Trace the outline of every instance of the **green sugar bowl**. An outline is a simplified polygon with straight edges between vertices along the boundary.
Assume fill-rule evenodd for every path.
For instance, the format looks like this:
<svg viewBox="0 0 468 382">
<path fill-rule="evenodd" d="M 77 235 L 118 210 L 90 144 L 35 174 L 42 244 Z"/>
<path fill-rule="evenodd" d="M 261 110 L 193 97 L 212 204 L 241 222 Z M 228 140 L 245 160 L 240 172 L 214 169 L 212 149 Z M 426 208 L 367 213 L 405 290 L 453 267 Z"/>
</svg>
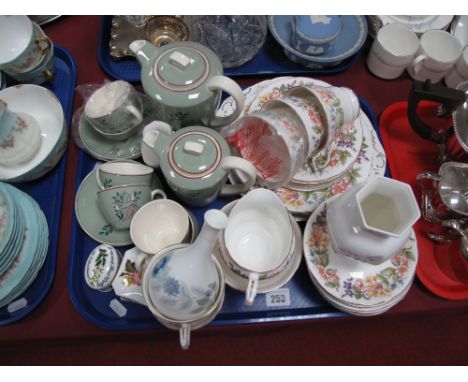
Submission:
<svg viewBox="0 0 468 382">
<path fill-rule="evenodd" d="M 141 80 L 145 93 L 153 100 L 160 119 L 170 124 L 175 129 L 186 126 L 199 125 L 199 124 L 212 127 L 219 127 L 230 124 L 238 117 L 243 109 L 245 100 L 241 89 L 237 83 L 223 75 L 223 70 L 221 62 L 215 53 L 210 49 L 200 44 L 188 41 L 174 42 L 158 47 L 145 40 L 136 40 L 129 45 L 141 66 Z M 231 115 L 223 117 L 215 115 L 223 91 L 232 96 L 236 105 L 235 111 Z"/>
<path fill-rule="evenodd" d="M 256 180 L 256 169 L 250 162 L 242 158 L 230 155 L 229 147 L 222 136 L 213 129 L 200 126 L 185 127 L 173 132 L 169 124 L 161 121 L 155 121 L 144 127 L 143 138 L 143 145 L 145 149 L 144 161 L 151 166 L 160 168 L 169 186 L 181 201 L 188 205 L 196 207 L 206 206 L 216 199 L 217 195 L 224 196 L 237 195 L 247 191 L 253 186 Z M 226 184 L 228 172 L 234 169 L 240 171 L 245 174 L 246 182 L 234 185 Z"/>
</svg>

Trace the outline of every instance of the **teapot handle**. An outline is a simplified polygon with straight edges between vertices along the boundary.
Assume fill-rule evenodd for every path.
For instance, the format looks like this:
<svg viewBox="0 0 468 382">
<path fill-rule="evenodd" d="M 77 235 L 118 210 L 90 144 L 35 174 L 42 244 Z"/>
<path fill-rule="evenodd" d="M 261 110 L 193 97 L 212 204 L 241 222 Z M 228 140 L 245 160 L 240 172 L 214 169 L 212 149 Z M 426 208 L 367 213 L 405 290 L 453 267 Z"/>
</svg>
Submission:
<svg viewBox="0 0 468 382">
<path fill-rule="evenodd" d="M 226 184 L 222 187 L 220 195 L 225 196 L 236 195 L 248 191 L 254 184 L 256 180 L 257 173 L 255 168 L 252 163 L 242 158 L 233 156 L 225 156 L 222 160 L 219 167 L 227 171 L 234 169 L 243 172 L 247 178 L 246 182 L 234 185 Z"/>
<path fill-rule="evenodd" d="M 212 127 L 216 128 L 227 125 L 231 123 L 237 119 L 243 110 L 245 102 L 245 98 L 241 88 L 236 82 L 229 78 L 225 76 L 218 75 L 212 77 L 207 83 L 207 88 L 211 91 L 216 91 L 220 90 L 225 92 L 232 96 L 235 102 L 236 106 L 234 112 L 229 115 L 224 117 L 214 116 L 208 121 L 208 125 Z"/>
</svg>

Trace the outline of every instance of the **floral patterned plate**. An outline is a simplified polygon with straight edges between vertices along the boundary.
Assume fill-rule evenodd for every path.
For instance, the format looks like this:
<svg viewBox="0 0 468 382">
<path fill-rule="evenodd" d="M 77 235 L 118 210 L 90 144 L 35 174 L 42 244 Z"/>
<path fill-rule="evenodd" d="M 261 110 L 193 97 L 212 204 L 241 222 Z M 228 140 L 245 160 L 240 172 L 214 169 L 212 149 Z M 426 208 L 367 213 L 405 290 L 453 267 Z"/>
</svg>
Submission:
<svg viewBox="0 0 468 382">
<path fill-rule="evenodd" d="M 331 305 L 340 310 L 353 315 L 366 317 L 378 315 L 384 313 L 396 305 L 405 298 L 413 282 L 414 278 L 409 282 L 407 287 L 398 294 L 396 298 L 386 304 L 370 307 L 357 307 L 343 304 L 336 300 L 330 297 L 313 278 L 314 277 L 310 276 L 315 286 L 323 298 L 328 301 Z"/>
<path fill-rule="evenodd" d="M 338 133 L 336 143 L 330 155 L 330 160 L 327 166 L 322 169 L 314 169 L 306 162 L 293 177 L 292 183 L 302 186 L 306 186 L 309 184 L 315 184 L 325 182 L 330 179 L 334 179 L 348 170 L 357 158 L 361 150 L 361 146 L 363 139 L 363 135 L 361 119 L 358 119 L 351 124 L 345 127 Z"/>
<path fill-rule="evenodd" d="M 307 267 L 311 276 L 314 280 L 336 300 L 340 301 L 344 304 L 359 304 L 369 307 L 388 303 L 405 290 L 414 277 L 418 256 L 417 245 L 414 232 L 402 250 L 387 261 L 379 265 L 370 265 L 336 253 L 331 246 L 328 230 L 326 216 L 327 206 L 330 201 L 326 201 L 315 210 L 307 222 L 304 232 L 304 255 Z"/>
<path fill-rule="evenodd" d="M 375 153 L 374 147 L 372 143 L 372 136 L 375 132 L 365 113 L 361 112 L 359 117 L 362 123 L 363 129 L 362 128 L 363 136 L 361 149 L 357 158 L 350 169 L 341 177 L 336 180 L 330 185 L 320 190 L 306 191 L 299 191 L 286 188 L 281 188 L 277 190 L 277 194 L 282 200 L 288 211 L 294 214 L 310 214 L 321 202 L 345 191 L 352 185 L 366 180 L 370 174 L 372 170 Z M 385 171 L 385 166 L 378 171 L 382 176 Z"/>
<path fill-rule="evenodd" d="M 254 101 L 250 105 L 248 112 L 254 112 L 260 110 L 263 105 L 268 101 L 272 99 L 276 99 L 282 97 L 290 88 L 307 84 L 323 86 L 332 86 L 325 82 L 306 77 L 279 77 L 268 84 L 264 88 L 257 92 Z"/>
</svg>

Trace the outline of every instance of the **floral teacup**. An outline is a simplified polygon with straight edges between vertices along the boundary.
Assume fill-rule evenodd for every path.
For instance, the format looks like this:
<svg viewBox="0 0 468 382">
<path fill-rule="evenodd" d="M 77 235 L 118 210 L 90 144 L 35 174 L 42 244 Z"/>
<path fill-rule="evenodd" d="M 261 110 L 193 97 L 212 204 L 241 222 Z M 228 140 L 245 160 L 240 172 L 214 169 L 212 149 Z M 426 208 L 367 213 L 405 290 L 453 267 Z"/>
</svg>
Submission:
<svg viewBox="0 0 468 382">
<path fill-rule="evenodd" d="M 111 187 L 98 191 L 98 198 L 100 207 L 104 215 L 110 224 L 116 229 L 129 229 L 131 221 L 136 212 L 145 204 L 149 202 L 157 196 L 159 196 L 165 199 L 166 195 L 162 190 L 158 189 L 152 191 L 149 185 L 144 184 L 142 185 L 124 185 Z"/>
<path fill-rule="evenodd" d="M 263 110 L 245 115 L 222 132 L 227 142 L 233 148 L 245 159 L 249 161 L 255 166 L 259 179 L 259 183 L 269 188 L 275 189 L 288 183 L 304 162 L 307 157 L 305 132 L 303 124 L 293 111 L 282 108 L 269 111 Z"/>
</svg>

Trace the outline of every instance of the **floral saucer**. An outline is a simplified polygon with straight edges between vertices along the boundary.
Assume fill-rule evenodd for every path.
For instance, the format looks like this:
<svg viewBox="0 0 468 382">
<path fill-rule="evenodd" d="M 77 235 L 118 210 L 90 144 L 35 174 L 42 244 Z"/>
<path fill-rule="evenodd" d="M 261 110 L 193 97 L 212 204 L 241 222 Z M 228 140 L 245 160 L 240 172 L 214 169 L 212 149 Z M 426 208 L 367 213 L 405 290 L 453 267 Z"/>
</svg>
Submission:
<svg viewBox="0 0 468 382">
<path fill-rule="evenodd" d="M 113 141 L 108 139 L 94 130 L 87 120 L 81 115 L 78 128 L 79 136 L 82 144 L 87 152 L 96 159 L 107 161 L 119 159 L 133 159 L 138 158 L 141 154 L 141 144 L 143 128 L 146 124 L 141 125 L 136 133 L 130 137 L 122 141 Z"/>
<path fill-rule="evenodd" d="M 315 281 L 335 299 L 341 301 L 345 304 L 350 303 L 359 303 L 365 306 L 373 306 L 387 303 L 402 292 L 412 280 L 416 269 L 418 254 L 416 239 L 413 231 L 409 240 L 401 251 L 385 262 L 379 265 L 373 265 L 358 261 L 342 255 L 335 252 L 330 242 L 328 231 L 326 213 L 329 200 L 319 206 L 312 214 L 305 227 L 304 234 L 304 255 L 307 267 L 311 276 Z"/>
<path fill-rule="evenodd" d="M 293 257 L 283 271 L 277 275 L 268 279 L 259 279 L 257 293 L 265 293 L 277 289 L 284 285 L 293 277 L 301 262 L 302 252 L 301 248 L 302 236 L 301 229 L 294 219 L 290 219 L 294 232 L 294 245 L 295 245 Z M 248 279 L 245 278 L 234 272 L 225 262 L 219 247 L 220 243 L 218 240 L 213 249 L 213 254 L 219 262 L 225 275 L 225 283 L 237 291 L 245 292 L 248 285 Z"/>
<path fill-rule="evenodd" d="M 330 160 L 326 167 L 320 169 L 316 169 L 305 163 L 294 176 L 291 183 L 304 187 L 310 184 L 319 184 L 335 178 L 341 175 L 349 169 L 355 161 L 360 153 L 363 140 L 363 135 L 361 119 L 356 119 L 353 123 L 345 127 L 337 134 L 335 145 L 330 154 Z"/>
<path fill-rule="evenodd" d="M 375 132 L 365 113 L 361 112 L 359 117 L 362 123 L 363 138 L 360 153 L 350 169 L 341 177 L 336 180 L 330 185 L 319 190 L 305 191 L 298 191 L 284 187 L 277 190 L 277 194 L 282 200 L 287 210 L 293 214 L 309 214 L 322 202 L 332 197 L 345 191 L 354 184 L 366 180 L 371 173 L 383 175 L 385 171 L 385 165 L 380 168 L 380 159 L 378 168 L 374 171 L 373 169 L 374 163 L 374 159 L 376 156 L 380 157 L 381 153 L 377 154 L 373 145 L 373 140 L 372 136 Z"/>
<path fill-rule="evenodd" d="M 247 112 L 254 112 L 259 111 L 264 104 L 268 101 L 274 99 L 281 98 L 291 87 L 306 85 L 331 86 L 331 85 L 325 82 L 306 77 L 279 77 L 266 84 L 266 86 L 256 92 L 255 99 L 251 102 Z"/>
</svg>

